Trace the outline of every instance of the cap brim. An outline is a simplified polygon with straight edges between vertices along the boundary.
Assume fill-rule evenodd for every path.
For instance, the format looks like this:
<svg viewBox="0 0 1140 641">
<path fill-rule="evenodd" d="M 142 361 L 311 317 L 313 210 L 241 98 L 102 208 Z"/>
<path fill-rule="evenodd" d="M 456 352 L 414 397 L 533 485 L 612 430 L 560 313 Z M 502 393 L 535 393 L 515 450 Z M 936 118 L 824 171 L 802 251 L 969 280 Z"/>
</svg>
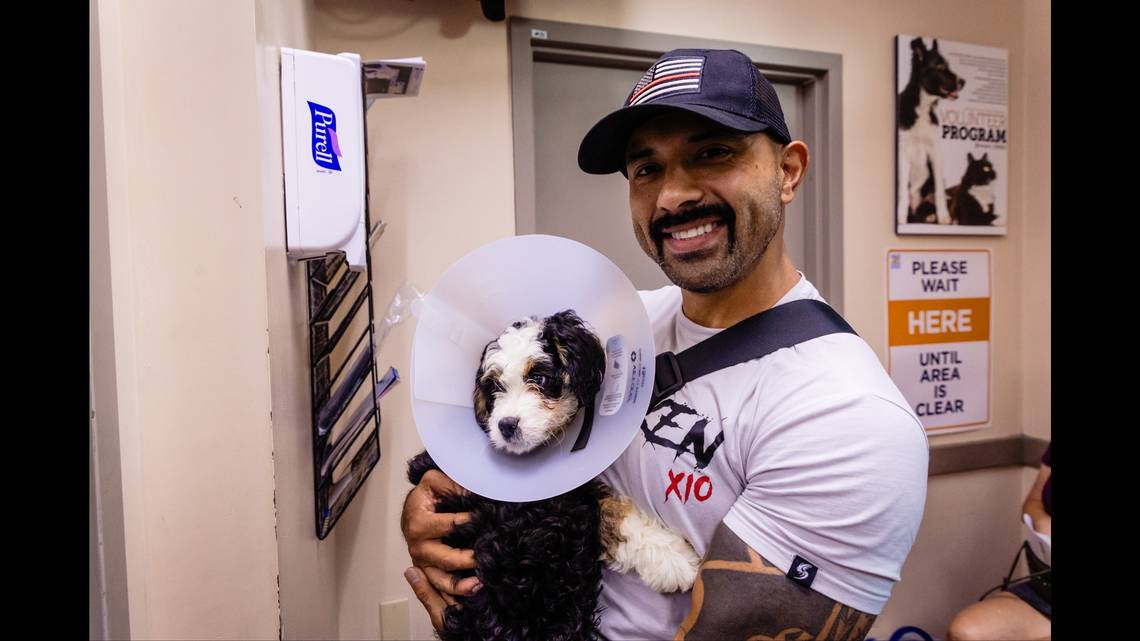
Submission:
<svg viewBox="0 0 1140 641">
<path fill-rule="evenodd" d="M 732 130 L 751 133 L 771 129 L 768 124 L 724 111 L 716 108 L 697 104 L 672 104 L 659 102 L 620 109 L 605 117 L 592 127 L 583 139 L 578 152 L 578 165 L 584 172 L 592 174 L 607 174 L 624 170 L 627 143 L 634 130 L 646 121 L 663 114 L 679 111 L 694 113 Z"/>
</svg>

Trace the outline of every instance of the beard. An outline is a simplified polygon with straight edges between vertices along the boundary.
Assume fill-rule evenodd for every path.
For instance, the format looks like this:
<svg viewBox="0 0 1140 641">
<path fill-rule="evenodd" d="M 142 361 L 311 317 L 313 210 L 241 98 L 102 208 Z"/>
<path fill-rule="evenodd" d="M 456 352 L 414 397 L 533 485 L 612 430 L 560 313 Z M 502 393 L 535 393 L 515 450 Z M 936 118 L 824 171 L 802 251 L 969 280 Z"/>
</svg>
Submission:
<svg viewBox="0 0 1140 641">
<path fill-rule="evenodd" d="M 732 285 L 751 273 L 766 251 L 782 222 L 785 208 L 780 199 L 780 187 L 778 177 L 774 176 L 771 184 L 752 199 L 750 210 L 754 215 L 741 219 L 731 206 L 721 203 L 698 206 L 675 214 L 667 214 L 651 223 L 648 238 L 641 243 L 644 250 L 659 266 L 672 283 L 686 290 L 703 294 L 716 292 Z M 697 251 L 666 256 L 664 242 L 667 235 L 663 229 L 707 217 L 713 217 L 727 229 L 727 239 L 725 243 Z M 639 236 L 644 236 L 640 230 L 636 230 Z"/>
</svg>

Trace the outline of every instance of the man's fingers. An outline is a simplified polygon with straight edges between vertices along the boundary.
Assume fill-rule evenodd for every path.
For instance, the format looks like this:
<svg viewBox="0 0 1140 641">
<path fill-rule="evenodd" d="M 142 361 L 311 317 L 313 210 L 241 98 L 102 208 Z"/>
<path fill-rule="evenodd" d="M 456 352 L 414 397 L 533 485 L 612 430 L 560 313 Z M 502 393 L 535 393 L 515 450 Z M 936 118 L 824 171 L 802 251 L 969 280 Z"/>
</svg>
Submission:
<svg viewBox="0 0 1140 641">
<path fill-rule="evenodd" d="M 431 566 L 449 571 L 465 569 L 474 569 L 476 565 L 473 549 L 459 549 L 450 547 L 438 540 L 426 540 L 409 546 L 409 551 L 415 565 L 422 567 Z"/>
<path fill-rule="evenodd" d="M 404 575 L 415 595 L 428 612 L 433 627 L 438 631 L 442 629 L 443 612 L 449 603 L 432 586 L 425 576 L 418 568 L 412 567 L 405 571 Z"/>
<path fill-rule="evenodd" d="M 446 599 L 452 595 L 470 596 L 482 584 L 476 576 L 461 578 L 456 575 L 434 567 L 421 568 L 433 586 Z"/>
<path fill-rule="evenodd" d="M 454 527 L 470 521 L 470 512 L 452 513 L 437 513 L 435 508 L 442 494 L 466 494 L 464 489 L 438 470 L 431 470 L 422 477 L 420 483 L 410 491 L 406 498 L 401 518 L 401 529 L 406 541 L 410 543 L 424 539 L 439 539 L 450 533 Z"/>
<path fill-rule="evenodd" d="M 468 494 L 468 491 L 442 472 L 438 470 L 430 470 L 424 474 L 420 481 L 420 485 L 426 487 L 436 499 L 445 494 L 464 495 Z"/>
<path fill-rule="evenodd" d="M 439 539 L 450 534 L 454 526 L 470 522 L 470 512 L 448 513 L 436 513 L 432 510 L 423 510 L 410 515 L 404 527 L 405 539 L 410 542 L 425 539 Z"/>
</svg>

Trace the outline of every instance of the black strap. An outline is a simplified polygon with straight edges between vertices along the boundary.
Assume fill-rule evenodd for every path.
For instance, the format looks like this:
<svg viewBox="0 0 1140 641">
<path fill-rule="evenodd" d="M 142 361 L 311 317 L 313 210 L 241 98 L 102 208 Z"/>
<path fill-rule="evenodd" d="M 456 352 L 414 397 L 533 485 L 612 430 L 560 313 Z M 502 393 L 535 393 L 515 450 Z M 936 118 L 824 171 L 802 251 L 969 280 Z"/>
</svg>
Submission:
<svg viewBox="0 0 1140 641">
<path fill-rule="evenodd" d="M 656 356 L 654 387 L 649 409 L 654 409 L 666 398 L 680 389 L 687 383 L 707 374 L 744 362 L 765 356 L 781 348 L 788 347 L 822 336 L 838 333 L 857 334 L 835 310 L 825 303 L 810 299 L 800 299 L 771 308 L 743 320 L 677 354 L 668 351 Z"/>
<path fill-rule="evenodd" d="M 591 433 L 594 416 L 595 405 L 592 398 L 586 404 L 584 408 L 584 416 L 583 423 L 575 442 L 571 450 L 572 452 L 580 450 L 586 447 L 588 441 Z"/>
</svg>

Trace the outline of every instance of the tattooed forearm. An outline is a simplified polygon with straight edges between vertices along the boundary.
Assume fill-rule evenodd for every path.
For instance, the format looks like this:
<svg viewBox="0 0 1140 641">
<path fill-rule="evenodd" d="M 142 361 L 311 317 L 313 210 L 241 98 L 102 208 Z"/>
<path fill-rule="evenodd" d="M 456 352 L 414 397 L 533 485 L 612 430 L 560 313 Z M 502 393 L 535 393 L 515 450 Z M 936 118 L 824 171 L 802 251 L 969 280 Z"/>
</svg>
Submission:
<svg viewBox="0 0 1140 641">
<path fill-rule="evenodd" d="M 677 632 L 676 640 L 695 641 L 702 639 L 746 639 L 750 641 L 860 641 L 865 638 L 876 617 L 848 607 L 793 581 L 749 547 L 722 523 L 715 534 L 700 570 L 692 594 L 692 608 Z"/>
</svg>

